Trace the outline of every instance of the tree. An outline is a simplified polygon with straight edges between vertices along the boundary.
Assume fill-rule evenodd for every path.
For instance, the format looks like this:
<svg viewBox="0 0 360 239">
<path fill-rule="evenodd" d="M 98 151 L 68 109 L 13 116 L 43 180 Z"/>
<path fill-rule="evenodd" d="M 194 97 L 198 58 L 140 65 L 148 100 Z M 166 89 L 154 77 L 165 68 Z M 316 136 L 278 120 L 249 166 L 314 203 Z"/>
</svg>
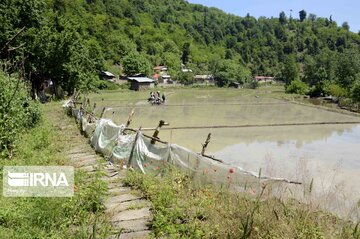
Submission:
<svg viewBox="0 0 360 239">
<path fill-rule="evenodd" d="M 44 80 L 50 79 L 68 91 L 75 87 L 93 87 L 97 80 L 97 75 L 104 61 L 110 67 L 114 64 L 120 65 L 126 56 L 133 52 L 139 52 L 148 64 L 166 64 L 173 76 L 183 62 L 194 70 L 198 69 L 204 72 L 210 71 L 212 58 L 229 60 L 233 63 L 248 67 L 252 73 L 274 74 L 284 70 L 279 70 L 286 62 L 288 54 L 296 56 L 295 63 L 303 67 L 303 60 L 308 54 L 318 61 L 317 56 L 330 49 L 331 52 L 343 52 L 359 48 L 359 36 L 355 33 L 339 28 L 331 19 L 319 18 L 302 10 L 299 14 L 300 18 L 299 22 L 289 20 L 284 12 L 279 13 L 279 19 L 261 17 L 257 19 L 248 15 L 243 18 L 226 14 L 215 9 L 190 5 L 185 1 L 173 1 L 169 4 L 165 1 L 89 0 L 85 1 L 55 0 L 0 0 L 0 58 L 5 63 L 1 65 L 9 73 L 23 70 L 22 64 L 25 63 L 25 75 L 33 85 L 40 86 Z M 316 68 L 325 67 L 328 79 L 349 91 L 354 81 L 354 74 L 348 65 L 343 70 L 336 66 L 329 67 L 327 60 L 316 64 Z M 225 68 L 226 80 L 236 78 L 229 75 Z M 334 73 L 336 68 L 338 82 L 334 80 Z M 15 39 L 10 39 L 26 26 Z M 328 59 L 338 59 L 334 55 Z M 354 57 L 360 54 L 356 52 Z M 139 72 L 144 70 L 133 70 Z"/>
<path fill-rule="evenodd" d="M 360 102 L 360 73 L 358 74 L 357 74 L 355 83 L 353 85 L 351 89 L 351 98 L 356 102 Z"/>
<path fill-rule="evenodd" d="M 0 144 L 0 159 L 11 151 L 13 144 L 19 135 L 26 129 L 35 125 L 40 120 L 40 112 L 37 104 L 30 99 L 28 92 L 27 84 L 22 79 L 9 76 L 0 71 Z"/>
<path fill-rule="evenodd" d="M 189 60 L 190 50 L 190 44 L 191 43 L 187 42 L 183 44 L 182 56 L 181 60 L 182 58 L 182 62 L 185 66 L 187 64 Z"/>
<path fill-rule="evenodd" d="M 142 55 L 137 52 L 130 52 L 123 60 L 123 72 L 127 75 L 129 76 L 134 75 L 140 73 L 147 75 L 150 73 L 150 64 L 148 60 Z"/>
<path fill-rule="evenodd" d="M 279 20 L 280 24 L 284 25 L 285 23 L 286 25 L 287 19 L 284 11 L 281 11 L 279 15 Z"/>
<path fill-rule="evenodd" d="M 303 22 L 306 18 L 307 14 L 305 10 L 301 10 L 299 13 L 300 22 Z"/>
<path fill-rule="evenodd" d="M 347 31 L 351 30 L 350 29 L 350 27 L 348 23 L 348 22 L 345 21 L 342 25 L 342 28 L 346 30 Z"/>
<path fill-rule="evenodd" d="M 194 74 L 191 72 L 183 72 L 179 73 L 176 77 L 176 80 L 185 85 L 190 85 L 194 83 L 195 83 Z"/>
<path fill-rule="evenodd" d="M 336 80 L 338 84 L 347 89 L 350 89 L 355 81 L 357 75 L 360 71 L 360 55 L 358 50 L 346 50 L 346 51 L 342 53 L 338 53 L 337 60 L 337 65 L 335 71 Z"/>
<path fill-rule="evenodd" d="M 180 55 L 175 53 L 170 52 L 166 52 L 162 55 L 163 63 L 166 67 L 167 66 L 168 69 L 170 74 L 173 75 L 177 73 L 181 68 L 181 62 Z"/>
<path fill-rule="evenodd" d="M 68 22 L 61 22 L 61 27 L 56 28 L 50 24 L 50 26 L 44 26 L 40 29 L 32 29 L 28 34 L 28 47 L 29 51 L 25 65 L 28 79 L 32 82 L 33 88 L 39 89 L 43 80 L 52 80 L 56 88 L 60 87 L 69 94 L 73 93 L 74 88 L 80 89 L 85 91 L 95 88 L 98 77 L 98 73 L 101 69 L 103 60 L 95 43 L 90 41 L 86 41 L 78 34 L 75 26 Z M 58 91 L 54 92 L 60 97 L 63 95 L 58 95 Z"/>
<path fill-rule="evenodd" d="M 216 84 L 221 87 L 226 86 L 228 86 L 235 82 L 242 84 L 249 81 L 251 78 L 251 73 L 247 68 L 243 66 L 239 63 L 233 60 L 227 60 L 220 60 L 217 65 L 216 71 L 214 72 L 213 73 Z"/>
<path fill-rule="evenodd" d="M 325 89 L 326 82 L 329 81 L 328 74 L 324 66 L 319 62 L 319 58 L 314 58 L 309 56 L 305 58 L 304 67 L 304 76 L 303 78 L 306 83 L 311 87 L 310 95 L 312 96 L 316 96 L 317 97 L 324 93 Z"/>
<path fill-rule="evenodd" d="M 299 80 L 299 68 L 294 55 L 288 55 L 290 56 L 286 57 L 285 63 L 281 70 L 280 75 L 280 79 L 282 79 L 288 86 L 292 81 L 296 80 Z"/>
<path fill-rule="evenodd" d="M 309 14 L 309 19 L 313 22 L 315 22 L 317 18 L 316 14 L 309 13 L 311 14 Z"/>
</svg>

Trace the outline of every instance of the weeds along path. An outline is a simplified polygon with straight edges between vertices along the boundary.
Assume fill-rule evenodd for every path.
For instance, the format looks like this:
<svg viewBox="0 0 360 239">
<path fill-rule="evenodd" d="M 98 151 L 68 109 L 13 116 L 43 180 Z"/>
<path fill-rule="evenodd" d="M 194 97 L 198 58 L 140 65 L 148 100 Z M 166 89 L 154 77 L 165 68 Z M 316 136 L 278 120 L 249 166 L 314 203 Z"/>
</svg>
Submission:
<svg viewBox="0 0 360 239">
<path fill-rule="evenodd" d="M 87 172 L 89 177 L 93 177 L 99 169 L 102 175 L 102 180 L 106 181 L 108 185 L 108 197 L 104 200 L 105 212 L 112 226 L 111 235 L 107 238 L 111 239 L 116 238 L 122 239 L 133 238 L 147 238 L 150 232 L 149 227 L 151 219 L 150 206 L 150 202 L 142 198 L 139 193 L 123 186 L 122 180 L 125 176 L 125 170 L 120 170 L 95 152 L 88 142 L 88 139 L 81 135 L 80 131 L 74 119 L 66 115 L 61 107 L 52 107 L 52 109 L 46 112 L 46 117 L 52 118 L 53 126 L 61 130 L 67 139 L 59 139 L 59 143 L 64 145 L 68 156 L 76 170 L 83 170 Z"/>
</svg>

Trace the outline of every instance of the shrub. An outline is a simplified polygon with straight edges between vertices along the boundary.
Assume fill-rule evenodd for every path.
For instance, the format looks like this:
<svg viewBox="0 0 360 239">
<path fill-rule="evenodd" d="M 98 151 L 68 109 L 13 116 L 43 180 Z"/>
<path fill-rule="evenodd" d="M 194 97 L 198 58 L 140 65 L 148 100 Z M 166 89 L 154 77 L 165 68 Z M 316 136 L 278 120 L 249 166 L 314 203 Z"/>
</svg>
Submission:
<svg viewBox="0 0 360 239">
<path fill-rule="evenodd" d="M 346 97 L 348 95 L 348 91 L 344 88 L 336 84 L 330 84 L 326 86 L 324 90 L 327 95 L 329 95 L 337 97 Z"/>
<path fill-rule="evenodd" d="M 20 79 L 7 76 L 4 73 L 0 72 L 0 156 L 6 156 L 11 152 L 12 146 L 19 134 L 25 129 L 33 126 L 40 120 L 40 111 L 37 103 L 31 100 L 27 85 Z"/>
<path fill-rule="evenodd" d="M 257 89 L 259 86 L 259 82 L 255 80 L 254 80 L 250 81 L 250 83 L 248 85 L 249 88 L 252 89 Z"/>
<path fill-rule="evenodd" d="M 176 78 L 177 81 L 185 85 L 190 85 L 194 83 L 195 83 L 194 74 L 191 72 L 182 72 L 178 74 Z"/>
<path fill-rule="evenodd" d="M 299 80 L 294 80 L 287 86 L 286 87 L 286 93 L 299 94 L 304 95 L 308 93 L 309 92 L 309 88 L 308 88 L 307 84 Z"/>
<path fill-rule="evenodd" d="M 360 102 L 360 79 L 358 79 L 353 85 L 353 87 L 351 89 L 351 96 L 352 100 L 354 100 L 356 102 Z M 360 78 L 359 76 L 358 78 Z"/>
<path fill-rule="evenodd" d="M 101 90 L 115 90 L 120 88 L 121 87 L 117 84 L 113 82 L 109 81 L 102 80 L 98 82 L 97 88 Z"/>
</svg>

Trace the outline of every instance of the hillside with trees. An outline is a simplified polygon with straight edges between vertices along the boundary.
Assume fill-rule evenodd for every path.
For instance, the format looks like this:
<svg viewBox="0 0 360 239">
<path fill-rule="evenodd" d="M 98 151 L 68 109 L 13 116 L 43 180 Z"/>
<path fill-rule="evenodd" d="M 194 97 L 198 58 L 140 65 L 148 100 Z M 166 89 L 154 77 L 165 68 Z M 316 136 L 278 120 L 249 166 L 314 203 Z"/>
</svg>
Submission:
<svg viewBox="0 0 360 239">
<path fill-rule="evenodd" d="M 99 85 L 98 74 L 100 70 L 113 69 L 119 74 L 137 71 L 151 76 L 153 65 L 166 65 L 173 76 L 181 81 L 184 77 L 180 70 L 182 65 L 192 69 L 197 74 L 213 74 L 221 86 L 226 86 L 235 81 L 242 83 L 248 81 L 255 75 L 273 75 L 288 85 L 293 84 L 288 91 L 297 91 L 299 84 L 306 83 L 305 92 L 314 96 L 328 94 L 353 96 L 357 99 L 360 86 L 360 35 L 350 31 L 348 22 L 339 24 L 330 17 L 319 17 L 302 10 L 297 17 L 289 17 L 282 11 L 277 18 L 255 18 L 249 15 L 243 17 L 227 14 L 220 10 L 189 3 L 183 0 L 52 0 L 7 0 L 0 4 L 0 39 L 2 67 L 5 72 L 21 72 L 22 76 L 31 84 L 33 89 L 39 88 L 42 82 L 49 79 L 69 93 L 76 87 L 82 89 L 94 89 Z M 129 66 L 130 61 L 130 69 L 124 68 L 124 64 Z"/>
</svg>

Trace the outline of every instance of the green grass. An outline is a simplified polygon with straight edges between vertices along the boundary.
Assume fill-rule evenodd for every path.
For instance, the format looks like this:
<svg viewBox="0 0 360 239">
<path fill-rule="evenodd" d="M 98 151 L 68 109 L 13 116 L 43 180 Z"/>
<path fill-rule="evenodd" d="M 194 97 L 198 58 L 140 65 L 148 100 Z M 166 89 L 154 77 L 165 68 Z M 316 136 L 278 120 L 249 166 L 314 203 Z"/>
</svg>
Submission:
<svg viewBox="0 0 360 239">
<path fill-rule="evenodd" d="M 154 177 L 150 175 L 144 175 L 137 172 L 129 172 L 125 180 L 126 184 L 142 191 L 145 197 L 151 200 L 153 204 L 153 215 L 152 228 L 154 237 L 169 238 L 294 238 L 360 238 L 359 226 L 350 222 L 344 221 L 333 215 L 318 210 L 310 205 L 301 204 L 294 200 L 283 201 L 261 193 L 255 197 L 244 193 L 233 193 L 223 189 L 217 189 L 210 187 L 195 187 L 188 176 L 170 168 L 160 177 Z"/>
<path fill-rule="evenodd" d="M 104 210 L 102 203 L 107 188 L 105 183 L 100 180 L 101 174 L 99 171 L 90 181 L 85 180 L 89 177 L 83 172 L 75 172 L 75 183 L 76 189 L 74 197 L 68 198 L 11 198 L 0 196 L 0 238 L 95 238 L 94 235 L 98 238 L 103 238 L 108 232 L 109 228 L 104 215 Z M 60 109 L 59 102 L 42 107 L 44 114 L 43 120 L 37 126 L 21 136 L 16 143 L 14 152 L 12 158 L 4 158 L 0 159 L 0 185 L 2 193 L 2 167 L 14 165 L 22 166 L 31 165 L 72 165 L 68 162 L 65 150 L 66 142 L 69 136 L 53 124 L 54 117 L 60 117 L 53 112 Z"/>
</svg>

